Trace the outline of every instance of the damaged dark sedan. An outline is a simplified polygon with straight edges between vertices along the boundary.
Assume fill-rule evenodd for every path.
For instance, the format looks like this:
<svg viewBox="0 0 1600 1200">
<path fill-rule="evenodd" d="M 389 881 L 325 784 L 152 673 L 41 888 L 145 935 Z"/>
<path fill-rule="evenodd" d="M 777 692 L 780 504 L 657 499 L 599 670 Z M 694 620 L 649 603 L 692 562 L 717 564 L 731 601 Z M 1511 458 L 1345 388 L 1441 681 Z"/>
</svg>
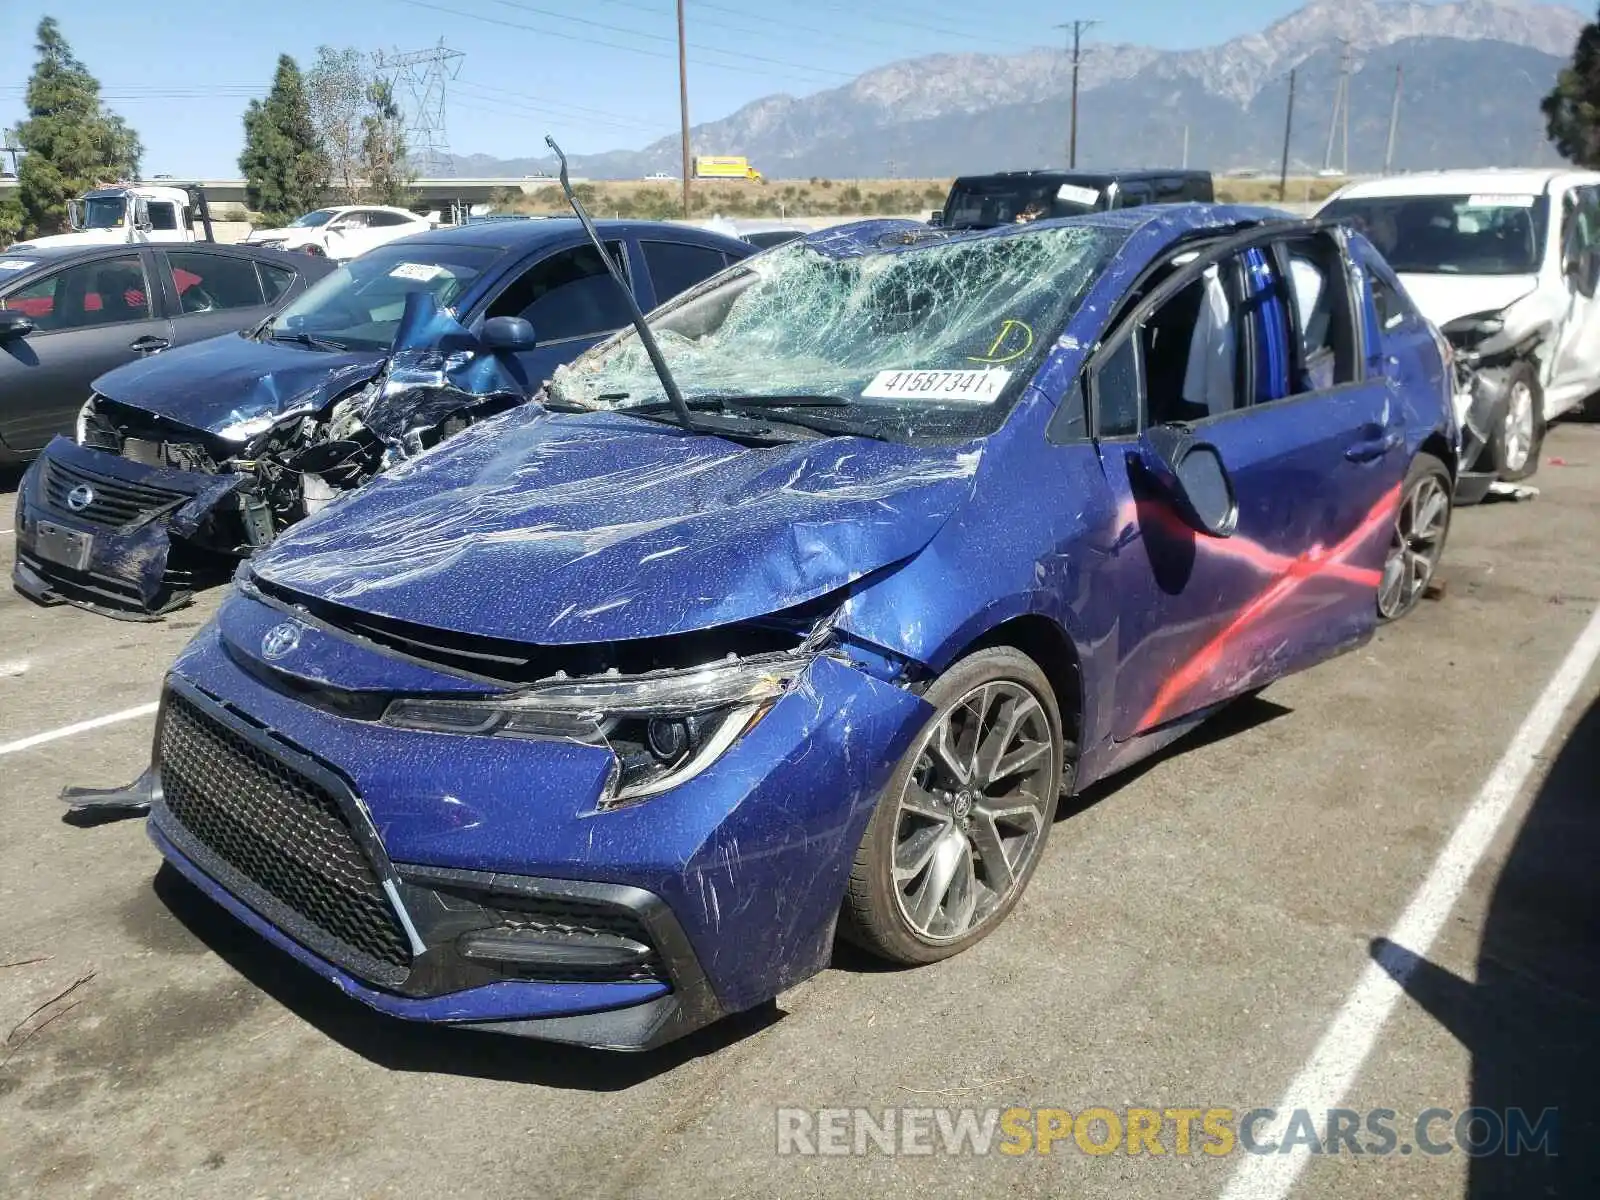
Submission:
<svg viewBox="0 0 1600 1200">
<path fill-rule="evenodd" d="M 240 568 L 236 588 L 168 672 L 150 770 L 135 789 L 164 858 L 262 937 L 370 1006 L 397 1017 L 614 1048 L 649 1048 L 791 987 L 828 964 L 837 932 L 893 963 L 928 963 L 968 949 L 1006 920 L 1041 860 L 1061 800 L 1168 744 L 1229 701 L 1357 645 L 1417 604 L 1443 551 L 1459 440 L 1444 361 L 1421 317 L 1379 326 L 1371 295 L 1370 248 L 1356 235 L 1262 210 L 1197 205 L 1151 208 L 963 234 L 880 220 L 815 234 L 737 265 L 559 370 L 537 400 L 486 420 L 298 526 Z"/>
<path fill-rule="evenodd" d="M 70 602 L 118 617 L 148 620 L 182 606 L 199 587 L 225 580 L 236 564 L 298 520 L 473 423 L 524 401 L 552 371 L 628 322 L 628 307 L 577 220 L 503 218 L 401 239 L 354 259 L 255 329 L 173 350 L 101 376 L 78 418 L 75 437 L 55 437 L 22 482 L 17 506 L 15 588 L 41 603 Z M 639 304 L 650 308 L 756 251 L 747 243 L 703 230 L 652 222 L 608 222 L 601 228 L 606 250 L 619 263 Z"/>
</svg>

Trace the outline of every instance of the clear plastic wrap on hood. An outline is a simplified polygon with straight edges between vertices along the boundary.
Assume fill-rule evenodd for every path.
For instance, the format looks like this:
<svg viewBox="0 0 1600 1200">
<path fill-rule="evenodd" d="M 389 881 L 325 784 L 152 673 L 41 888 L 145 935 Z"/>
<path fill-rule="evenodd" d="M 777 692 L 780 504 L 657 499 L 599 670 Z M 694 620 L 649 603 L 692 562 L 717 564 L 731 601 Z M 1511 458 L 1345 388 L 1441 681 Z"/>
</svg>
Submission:
<svg viewBox="0 0 1600 1200">
<path fill-rule="evenodd" d="M 340 405 L 334 419 L 346 430 L 357 422 L 385 444 L 388 463 L 424 450 L 424 438 L 453 415 L 485 407 L 500 408 L 523 402 L 529 395 L 528 383 L 514 356 L 489 350 L 447 310 L 440 307 L 431 292 L 410 292 L 389 358 L 377 377 Z"/>
</svg>

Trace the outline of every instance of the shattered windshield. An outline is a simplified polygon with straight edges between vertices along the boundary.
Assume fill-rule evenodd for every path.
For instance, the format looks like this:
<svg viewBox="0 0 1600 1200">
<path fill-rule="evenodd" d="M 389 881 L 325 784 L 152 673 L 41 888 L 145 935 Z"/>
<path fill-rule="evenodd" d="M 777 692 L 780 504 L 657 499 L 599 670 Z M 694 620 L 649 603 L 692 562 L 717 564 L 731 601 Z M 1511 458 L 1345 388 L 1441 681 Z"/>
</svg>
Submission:
<svg viewBox="0 0 1600 1200">
<path fill-rule="evenodd" d="M 651 328 L 688 403 L 714 398 L 735 412 L 742 401 L 783 420 L 788 399 L 817 429 L 904 440 L 976 436 L 996 429 L 1040 359 L 1125 236 L 1122 231 L 1084 225 L 1037 227 L 993 237 L 955 239 L 836 258 L 800 241 L 770 250 L 651 315 Z M 664 391 L 636 334 L 628 330 L 556 372 L 550 387 L 553 400 L 595 408 L 662 408 Z"/>
<path fill-rule="evenodd" d="M 84 229 L 108 229 L 120 227 L 124 224 L 126 209 L 126 202 L 123 196 L 112 197 L 88 198 L 83 202 L 84 216 Z"/>
<path fill-rule="evenodd" d="M 323 209 L 307 213 L 289 223 L 288 228 L 300 228 L 320 226 L 330 221 L 335 215 L 334 209 Z"/>
<path fill-rule="evenodd" d="M 1526 194 L 1354 197 L 1330 202 L 1318 215 L 1350 223 L 1372 242 L 1394 270 L 1403 273 L 1482 275 L 1519 275 L 1537 273 L 1541 263 L 1548 219 L 1548 197 Z"/>
<path fill-rule="evenodd" d="M 395 243 L 365 253 L 319 281 L 272 322 L 265 336 L 327 344 L 327 348 L 386 350 L 392 344 L 410 292 L 430 292 L 441 308 L 451 308 L 499 253 L 484 247 Z"/>
<path fill-rule="evenodd" d="M 947 227 L 981 229 L 1036 220 L 1085 215 L 1104 207 L 1104 193 L 1098 188 L 1073 183 L 1005 180 L 959 182 L 953 187 L 944 210 L 943 222 Z"/>
</svg>

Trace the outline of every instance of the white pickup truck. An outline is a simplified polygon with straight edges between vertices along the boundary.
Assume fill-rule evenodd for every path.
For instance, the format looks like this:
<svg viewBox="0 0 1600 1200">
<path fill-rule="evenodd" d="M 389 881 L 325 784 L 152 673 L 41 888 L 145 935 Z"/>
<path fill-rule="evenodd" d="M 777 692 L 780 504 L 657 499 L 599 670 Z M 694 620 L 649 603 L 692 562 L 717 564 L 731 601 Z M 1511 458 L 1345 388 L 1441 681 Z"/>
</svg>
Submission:
<svg viewBox="0 0 1600 1200">
<path fill-rule="evenodd" d="M 209 213 L 202 190 L 147 183 L 120 183 L 92 189 L 68 203 L 71 232 L 37 237 L 9 247 L 16 250 L 61 246 L 191 242 L 212 239 Z M 193 227 L 197 217 L 205 227 L 204 239 L 197 237 Z"/>
<path fill-rule="evenodd" d="M 1600 391 L 1600 172 L 1564 169 L 1429 172 L 1352 184 L 1334 195 L 1318 215 L 1351 223 L 1378 248 L 1419 310 L 1436 326 L 1454 349 L 1457 373 L 1456 405 L 1465 437 L 1458 500 L 1471 503 L 1496 480 L 1520 481 L 1536 472 L 1546 424 Z"/>
</svg>

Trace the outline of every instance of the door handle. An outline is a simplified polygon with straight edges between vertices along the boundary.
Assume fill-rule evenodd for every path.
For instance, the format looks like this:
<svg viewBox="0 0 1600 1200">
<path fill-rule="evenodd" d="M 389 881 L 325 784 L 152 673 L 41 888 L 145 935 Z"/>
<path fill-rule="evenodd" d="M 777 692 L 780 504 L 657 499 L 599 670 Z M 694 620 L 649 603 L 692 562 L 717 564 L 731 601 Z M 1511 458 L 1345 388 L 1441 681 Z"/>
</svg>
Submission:
<svg viewBox="0 0 1600 1200">
<path fill-rule="evenodd" d="M 153 336 L 143 336 L 130 343 L 129 348 L 142 355 L 152 354 L 168 348 L 170 344 L 169 339 Z"/>
<path fill-rule="evenodd" d="M 1352 462 L 1365 462 L 1379 459 L 1401 446 L 1404 437 L 1398 432 L 1391 432 L 1380 438 L 1355 443 L 1345 450 L 1345 457 Z"/>
</svg>

